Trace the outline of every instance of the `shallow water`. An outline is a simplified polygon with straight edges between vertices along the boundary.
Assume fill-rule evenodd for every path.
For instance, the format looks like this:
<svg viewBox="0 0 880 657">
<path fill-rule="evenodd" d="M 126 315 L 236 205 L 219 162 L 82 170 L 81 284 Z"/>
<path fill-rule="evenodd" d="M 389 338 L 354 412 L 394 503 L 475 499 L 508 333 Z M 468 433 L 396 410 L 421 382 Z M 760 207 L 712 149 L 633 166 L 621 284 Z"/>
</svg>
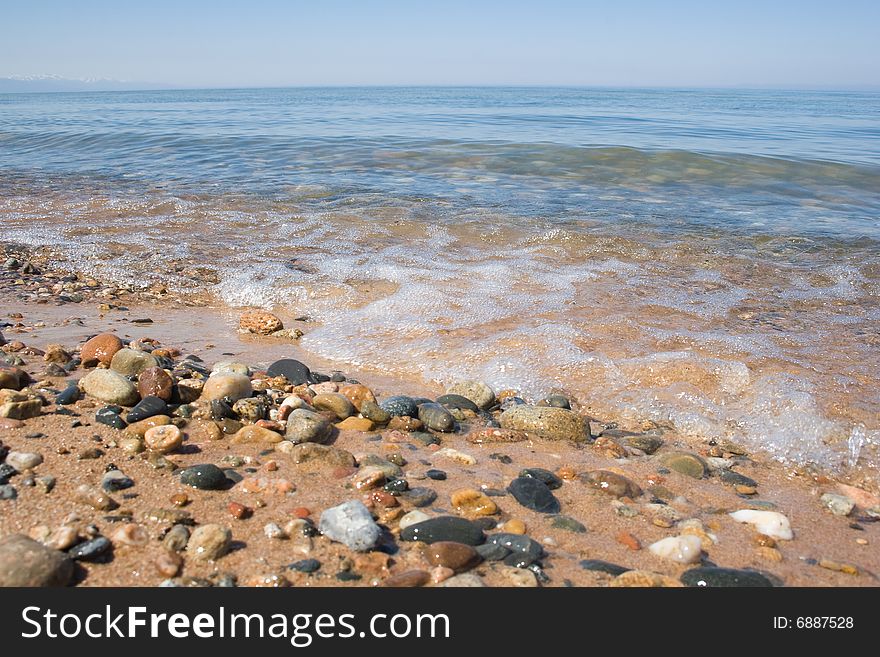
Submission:
<svg viewBox="0 0 880 657">
<path fill-rule="evenodd" d="M 880 393 L 880 95 L 865 93 L 555 89 L 300 89 L 0 96 L 0 217 L 5 241 L 50 248 L 61 263 L 124 283 L 160 280 L 177 289 L 209 292 L 228 305 L 270 306 L 319 321 L 302 340 L 303 348 L 344 365 L 441 382 L 472 376 L 537 397 L 557 387 L 574 394 L 597 415 L 628 421 L 655 420 L 698 438 L 731 437 L 767 449 L 783 459 L 834 468 L 857 466 L 877 483 Z"/>
</svg>

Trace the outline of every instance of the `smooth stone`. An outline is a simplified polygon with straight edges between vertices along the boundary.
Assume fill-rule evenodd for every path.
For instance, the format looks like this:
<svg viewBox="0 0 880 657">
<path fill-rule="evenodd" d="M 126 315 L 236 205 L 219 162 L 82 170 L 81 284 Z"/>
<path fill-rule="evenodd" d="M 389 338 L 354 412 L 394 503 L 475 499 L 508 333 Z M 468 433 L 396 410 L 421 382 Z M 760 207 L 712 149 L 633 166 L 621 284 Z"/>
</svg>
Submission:
<svg viewBox="0 0 880 657">
<path fill-rule="evenodd" d="M 392 417 L 411 417 L 416 418 L 418 414 L 418 406 L 413 398 L 407 396 L 400 395 L 390 397 L 382 401 L 378 406 Z"/>
<path fill-rule="evenodd" d="M 309 442 L 319 443 L 323 444 L 330 440 L 333 434 L 334 428 L 325 417 L 315 412 L 300 408 L 292 411 L 287 420 L 285 439 L 294 444 Z"/>
<path fill-rule="evenodd" d="M 160 367 L 151 367 L 142 371 L 138 377 L 137 389 L 142 398 L 151 397 L 157 397 L 166 402 L 170 401 L 173 395 L 174 379 L 165 370 Z"/>
<path fill-rule="evenodd" d="M 250 379 L 247 376 L 239 374 L 216 374 L 209 377 L 205 383 L 201 393 L 201 398 L 209 401 L 211 400 L 224 399 L 231 402 L 250 397 L 253 391 Z"/>
<path fill-rule="evenodd" d="M 155 357 L 146 352 L 127 348 L 123 348 L 115 353 L 111 359 L 110 369 L 126 377 L 136 376 L 148 368 L 156 367 L 160 364 Z"/>
<path fill-rule="evenodd" d="M 483 560 L 488 561 L 502 561 L 510 555 L 511 551 L 500 545 L 488 542 L 484 544 L 476 546 L 476 550 Z"/>
<path fill-rule="evenodd" d="M 520 477 L 528 477 L 540 480 L 549 488 L 554 491 L 563 485 L 563 480 L 550 471 L 542 468 L 527 468 L 522 470 L 519 474 Z"/>
<path fill-rule="evenodd" d="M 570 440 L 574 442 L 582 442 L 588 439 L 589 434 L 586 422 L 583 418 L 569 410 L 560 408 L 523 405 L 519 405 L 506 409 L 499 418 L 501 428 L 526 432 L 550 440 Z"/>
<path fill-rule="evenodd" d="M 431 505 L 437 498 L 437 493 L 433 489 L 422 487 L 414 487 L 401 494 L 400 498 L 417 508 L 422 508 Z"/>
<path fill-rule="evenodd" d="M 316 395 L 313 399 L 312 406 L 317 409 L 331 412 L 340 420 L 344 420 L 358 413 L 355 408 L 348 398 L 338 393 L 325 393 Z"/>
<path fill-rule="evenodd" d="M 729 514 L 736 521 L 753 525 L 758 532 L 777 539 L 786 540 L 790 540 L 794 537 L 788 518 L 779 512 L 747 509 L 743 509 Z"/>
<path fill-rule="evenodd" d="M 234 402 L 231 409 L 235 416 L 235 419 L 253 423 L 266 419 L 268 415 L 268 408 L 266 399 L 262 397 L 247 397 Z"/>
<path fill-rule="evenodd" d="M 490 427 L 471 431 L 467 436 L 468 441 L 475 444 L 494 443 L 509 443 L 526 441 L 530 438 L 527 433 L 523 431 L 503 429 L 496 427 Z"/>
<path fill-rule="evenodd" d="M 446 407 L 464 410 L 468 410 L 478 414 L 480 409 L 473 401 L 461 395 L 455 394 L 446 394 L 436 398 L 436 403 Z"/>
<path fill-rule="evenodd" d="M 22 534 L 11 534 L 0 539 L 0 587 L 50 587 L 65 586 L 69 584 L 74 574 L 74 564 L 70 558 L 57 550 L 52 549 Z"/>
<path fill-rule="evenodd" d="M 458 573 L 466 571 L 474 567 L 482 560 L 478 552 L 470 545 L 448 541 L 435 541 L 424 551 L 428 560 L 432 565 L 446 567 Z"/>
<path fill-rule="evenodd" d="M 124 406 L 132 406 L 137 403 L 139 397 L 136 389 L 129 379 L 116 371 L 104 369 L 97 369 L 82 377 L 79 381 L 79 387 L 88 395 L 106 403 Z"/>
<path fill-rule="evenodd" d="M 148 396 L 142 398 L 129 412 L 126 417 L 126 421 L 129 423 L 139 422 L 153 416 L 162 415 L 169 415 L 170 411 L 165 401 L 155 396 Z"/>
<path fill-rule="evenodd" d="M 11 484 L 2 484 L 0 487 L 0 500 L 12 500 L 17 499 L 18 494 L 16 488 Z"/>
<path fill-rule="evenodd" d="M 737 472 L 730 470 L 723 470 L 719 473 L 719 477 L 722 482 L 729 485 L 738 486 L 744 486 L 757 487 L 758 483 L 754 480 Z"/>
<path fill-rule="evenodd" d="M 9 451 L 5 460 L 6 464 L 10 466 L 20 473 L 31 469 L 39 465 L 43 462 L 43 456 L 38 453 L 31 452 Z"/>
<path fill-rule="evenodd" d="M 316 461 L 328 466 L 335 467 L 354 467 L 356 464 L 355 457 L 349 452 L 343 449 L 332 446 L 323 445 L 315 443 L 302 443 L 294 446 L 289 453 L 296 464 L 301 464 Z"/>
<path fill-rule="evenodd" d="M 239 330 L 243 332 L 259 334 L 260 335 L 270 335 L 284 328 L 282 320 L 270 312 L 259 310 L 243 312 L 239 320 Z"/>
<path fill-rule="evenodd" d="M 299 361 L 294 359 L 283 359 L 275 362 L 270 365 L 267 371 L 268 377 L 274 377 L 283 376 L 291 384 L 295 386 L 312 382 L 312 375 L 310 370 L 306 365 Z"/>
<path fill-rule="evenodd" d="M 592 571 L 602 572 L 610 575 L 616 577 L 631 570 L 631 569 L 612 563 L 600 560 L 590 559 L 580 561 L 581 568 Z"/>
<path fill-rule="evenodd" d="M 400 517 L 398 524 L 399 529 L 402 530 L 409 526 L 430 519 L 429 515 L 417 509 L 415 509 Z"/>
<path fill-rule="evenodd" d="M 111 470 L 102 477 L 101 485 L 104 490 L 111 493 L 130 488 L 134 485 L 134 481 L 119 470 Z"/>
<path fill-rule="evenodd" d="M 550 395 L 537 404 L 541 406 L 560 408 L 571 410 L 571 404 L 569 399 L 563 395 L 553 394 L 555 395 Z"/>
<path fill-rule="evenodd" d="M 227 553 L 231 545 L 232 534 L 228 528 L 218 524 L 208 524 L 197 527 L 192 533 L 187 543 L 186 550 L 194 559 L 205 561 L 213 561 Z"/>
<path fill-rule="evenodd" d="M 73 559 L 79 561 L 92 561 L 99 560 L 111 550 L 112 544 L 110 540 L 103 536 L 99 536 L 91 540 L 76 545 L 68 551 L 68 555 Z"/>
<path fill-rule="evenodd" d="M 217 490 L 225 488 L 228 485 L 229 481 L 224 471 L 212 464 L 202 464 L 189 467 L 181 471 L 180 476 L 181 483 L 198 489 L 207 490 Z"/>
<path fill-rule="evenodd" d="M 330 540 L 342 543 L 352 550 L 359 551 L 368 551 L 378 543 L 381 536 L 381 530 L 364 504 L 357 500 L 352 500 L 337 506 L 324 510 L 319 519 L 318 530 Z"/>
<path fill-rule="evenodd" d="M 403 541 L 419 541 L 430 544 L 441 541 L 449 541 L 474 546 L 483 543 L 485 539 L 483 531 L 474 523 L 466 519 L 453 516 L 440 516 L 411 525 L 402 530 L 400 536 Z"/>
<path fill-rule="evenodd" d="M 379 468 L 388 479 L 400 478 L 403 474 L 400 466 L 384 458 L 375 454 L 367 454 L 359 457 L 359 464 L 362 466 L 373 466 Z"/>
<path fill-rule="evenodd" d="M 579 475 L 580 481 L 610 495 L 618 498 L 622 497 L 637 498 L 642 494 L 641 488 L 631 480 L 624 476 L 613 472 L 602 470 L 597 470 Z"/>
<path fill-rule="evenodd" d="M 441 481 L 447 479 L 447 473 L 444 471 L 436 469 L 430 469 L 425 472 L 425 476 L 430 479 L 435 480 Z"/>
<path fill-rule="evenodd" d="M 418 419 L 429 429 L 446 433 L 455 431 L 456 421 L 452 414 L 439 404 L 433 403 L 421 404 L 418 408 Z"/>
<path fill-rule="evenodd" d="M 103 333 L 93 337 L 84 343 L 80 352 L 81 361 L 83 367 L 94 367 L 98 364 L 110 365 L 113 357 L 117 352 L 123 348 L 123 342 L 116 336 L 109 333 Z"/>
<path fill-rule="evenodd" d="M 649 434 L 637 434 L 635 435 L 627 435 L 620 438 L 620 442 L 625 446 L 638 449 L 650 455 L 657 451 L 665 442 L 660 438 Z M 607 432 L 603 432 L 603 436 Z"/>
<path fill-rule="evenodd" d="M 527 536 L 523 535 L 505 532 L 488 535 L 488 542 L 506 549 L 509 553 L 505 559 L 505 563 L 519 567 L 525 567 L 541 558 L 545 553 L 541 544 Z"/>
<path fill-rule="evenodd" d="M 367 400 L 361 403 L 360 412 L 363 417 L 377 424 L 384 424 L 391 420 L 391 414 L 386 411 L 373 401 Z"/>
<path fill-rule="evenodd" d="M 715 567 L 698 567 L 687 571 L 681 575 L 680 581 L 687 586 L 694 587 L 773 587 L 772 582 L 762 574 L 754 571 Z"/>
<path fill-rule="evenodd" d="M 370 420 L 366 418 L 353 416 L 335 424 L 336 428 L 342 431 L 347 431 L 370 432 L 374 427 L 374 423 Z"/>
<path fill-rule="evenodd" d="M 280 442 L 285 438 L 279 433 L 259 426 L 251 425 L 246 425 L 234 434 L 230 440 L 231 444 L 249 444 L 253 443 L 264 444 L 274 444 Z"/>
<path fill-rule="evenodd" d="M 840 516 L 848 516 L 852 511 L 855 506 L 854 501 L 846 496 L 832 493 L 826 493 L 821 496 L 820 501 L 824 507 L 830 511 L 833 515 Z"/>
<path fill-rule="evenodd" d="M 381 586 L 393 588 L 413 588 L 423 586 L 429 582 L 431 578 L 430 573 L 422 570 L 412 570 L 393 575 L 387 578 L 382 582 Z"/>
<path fill-rule="evenodd" d="M 538 512 L 554 514 L 559 512 L 562 507 L 545 483 L 537 479 L 526 477 L 518 477 L 509 484 L 506 490 L 523 506 Z"/>
<path fill-rule="evenodd" d="M 183 442 L 183 436 L 181 430 L 176 426 L 172 424 L 160 424 L 146 430 L 144 434 L 144 441 L 146 446 L 150 451 L 160 455 L 168 453 L 180 447 Z"/>
<path fill-rule="evenodd" d="M 659 461 L 664 467 L 682 474 L 696 479 L 700 479 L 704 477 L 709 473 L 709 468 L 705 460 L 698 455 L 686 452 L 672 452 L 661 455 Z"/>
<path fill-rule="evenodd" d="M 376 399 L 372 391 L 364 385 L 351 383 L 339 388 L 338 393 L 346 397 L 358 412 L 362 412 L 362 405 L 366 402 L 376 403 Z"/>
<path fill-rule="evenodd" d="M 8 464 L 4 463 L 0 463 L 0 485 L 4 485 L 8 483 L 9 479 L 19 473 L 15 468 Z"/>
<path fill-rule="evenodd" d="M 76 383 L 69 385 L 62 391 L 55 396 L 55 403 L 58 405 L 71 405 L 78 401 L 81 397 L 81 392 Z"/>
<path fill-rule="evenodd" d="M 122 410 L 119 406 L 112 405 L 98 409 L 95 414 L 95 418 L 96 422 L 109 426 L 118 430 L 122 430 L 126 428 L 127 424 L 120 414 Z"/>
<path fill-rule="evenodd" d="M 438 586 L 448 588 L 482 588 L 487 586 L 480 578 L 480 577 L 472 573 L 463 573 L 449 578 L 440 583 Z"/>
<path fill-rule="evenodd" d="M 309 559 L 305 559 L 289 564 L 287 568 L 294 571 L 310 574 L 315 572 L 321 568 L 321 563 L 318 559 L 310 558 Z"/>
<path fill-rule="evenodd" d="M 480 409 L 486 409 L 492 406 L 495 402 L 495 394 L 491 387 L 482 381 L 470 380 L 453 384 L 446 392 L 446 395 L 455 395 L 463 397 L 469 400 Z"/>
<path fill-rule="evenodd" d="M 654 554 L 661 557 L 678 563 L 689 564 L 698 562 L 700 560 L 702 547 L 700 537 L 693 535 L 683 535 L 679 536 L 673 536 L 664 538 L 650 545 L 647 549 Z"/>
<path fill-rule="evenodd" d="M 554 518 L 551 524 L 552 527 L 578 533 L 585 533 L 587 530 L 583 524 L 571 517 L 562 515 L 559 515 Z"/>
</svg>

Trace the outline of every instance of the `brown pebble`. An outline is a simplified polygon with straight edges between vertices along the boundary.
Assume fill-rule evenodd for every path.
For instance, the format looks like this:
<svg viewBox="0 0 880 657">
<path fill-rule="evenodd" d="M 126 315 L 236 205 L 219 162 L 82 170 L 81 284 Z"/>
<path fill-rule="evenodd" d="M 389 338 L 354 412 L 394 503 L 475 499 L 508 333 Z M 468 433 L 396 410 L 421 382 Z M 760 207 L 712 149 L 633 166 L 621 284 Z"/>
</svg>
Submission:
<svg viewBox="0 0 880 657">
<path fill-rule="evenodd" d="M 420 587 L 426 585 L 430 580 L 430 574 L 422 570 L 411 570 L 405 572 L 393 575 L 385 579 L 382 583 L 383 587 L 403 588 Z"/>
<path fill-rule="evenodd" d="M 449 568 L 456 572 L 462 572 L 468 570 L 478 564 L 482 559 L 473 547 L 460 543 L 449 541 L 440 541 L 427 546 L 425 553 L 428 560 L 431 565 Z"/>
<path fill-rule="evenodd" d="M 775 548 L 777 544 L 774 538 L 764 534 L 759 533 L 754 536 L 754 540 L 757 545 L 762 547 L 766 547 Z"/>
<path fill-rule="evenodd" d="M 279 467 L 276 461 L 269 461 L 264 465 L 264 469 L 270 472 L 272 472 L 277 471 Z"/>
<path fill-rule="evenodd" d="M 167 551 L 162 553 L 154 560 L 154 565 L 158 573 L 165 577 L 174 577 L 178 575 L 183 565 L 183 558 L 177 553 Z"/>
<path fill-rule="evenodd" d="M 239 519 L 245 519 L 251 515 L 250 509 L 244 505 L 236 502 L 230 502 L 227 506 L 227 510 L 234 518 Z"/>
<path fill-rule="evenodd" d="M 151 367 L 142 371 L 138 376 L 138 380 L 137 389 L 142 398 L 148 396 L 155 396 L 167 402 L 171 399 L 174 383 L 172 377 L 163 369 L 159 367 Z"/>
<path fill-rule="evenodd" d="M 296 517 L 302 519 L 308 518 L 311 514 L 311 510 L 306 507 L 296 507 L 291 513 Z"/>
<path fill-rule="evenodd" d="M 634 535 L 622 529 L 615 537 L 616 541 L 627 547 L 631 550 L 636 551 L 640 550 L 642 546 L 639 540 Z"/>
<path fill-rule="evenodd" d="M 763 546 L 759 546 L 757 549 L 759 556 L 768 561 L 779 563 L 783 560 L 783 555 L 779 550 L 773 547 Z"/>
<path fill-rule="evenodd" d="M 851 564 L 825 559 L 821 559 L 819 562 L 819 566 L 826 569 L 845 573 L 851 575 L 859 575 L 859 569 L 855 566 Z"/>
<path fill-rule="evenodd" d="M 525 523 L 521 520 L 517 518 L 512 518 L 504 523 L 502 526 L 502 531 L 513 534 L 524 535 L 527 529 Z"/>
<path fill-rule="evenodd" d="M 82 346 L 80 354 L 83 367 L 94 367 L 100 363 L 109 366 L 114 354 L 122 349 L 123 345 L 122 341 L 114 335 L 109 333 L 104 333 L 93 337 Z"/>
<path fill-rule="evenodd" d="M 171 496 L 170 500 L 172 504 L 178 507 L 182 507 L 187 505 L 190 501 L 189 497 L 183 493 L 178 493 Z"/>
</svg>

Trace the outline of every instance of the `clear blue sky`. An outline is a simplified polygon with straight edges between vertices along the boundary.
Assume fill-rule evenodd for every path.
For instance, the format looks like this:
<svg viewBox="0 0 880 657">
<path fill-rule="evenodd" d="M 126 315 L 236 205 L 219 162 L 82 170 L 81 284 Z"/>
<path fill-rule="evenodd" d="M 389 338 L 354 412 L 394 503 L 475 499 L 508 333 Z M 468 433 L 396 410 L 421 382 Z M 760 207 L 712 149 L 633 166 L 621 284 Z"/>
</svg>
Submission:
<svg viewBox="0 0 880 657">
<path fill-rule="evenodd" d="M 178 1 L 0 1 L 0 75 L 55 74 L 72 78 L 99 77 L 187 86 L 258 86 L 374 84 L 547 84 L 645 86 L 711 86 L 880 87 L 880 0 L 777 0 L 753 1 L 607 0 L 603 2 L 554 0 L 518 1 L 324 0 Z"/>
</svg>

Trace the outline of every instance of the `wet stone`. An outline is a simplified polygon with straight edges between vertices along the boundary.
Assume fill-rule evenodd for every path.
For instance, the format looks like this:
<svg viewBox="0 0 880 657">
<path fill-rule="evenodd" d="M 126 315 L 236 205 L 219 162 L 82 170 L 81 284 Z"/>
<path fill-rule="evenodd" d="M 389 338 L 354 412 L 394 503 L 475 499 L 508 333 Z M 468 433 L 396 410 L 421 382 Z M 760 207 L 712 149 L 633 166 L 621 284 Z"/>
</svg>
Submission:
<svg viewBox="0 0 880 657">
<path fill-rule="evenodd" d="M 463 518 L 451 516 L 441 516 L 408 526 L 401 533 L 401 539 L 405 541 L 419 541 L 430 544 L 441 541 L 448 541 L 473 546 L 483 543 L 485 539 L 482 529 L 474 523 Z"/>
<path fill-rule="evenodd" d="M 626 435 L 620 438 L 621 444 L 633 448 L 638 449 L 650 455 L 657 451 L 665 442 L 660 437 L 647 434 Z M 603 432 L 603 437 L 608 432 Z"/>
<path fill-rule="evenodd" d="M 471 411 L 475 413 L 479 412 L 479 407 L 472 401 L 466 397 L 456 394 L 446 394 L 436 398 L 436 403 L 451 408 Z"/>
<path fill-rule="evenodd" d="M 564 482 L 559 477 L 550 471 L 542 468 L 527 468 L 522 470 L 519 474 L 520 477 L 525 477 L 537 479 L 543 482 L 549 489 L 554 490 L 560 488 Z"/>
<path fill-rule="evenodd" d="M 181 483 L 198 489 L 207 490 L 219 490 L 224 488 L 228 485 L 229 481 L 224 471 L 212 464 L 200 464 L 185 469 L 181 471 L 180 476 Z"/>
<path fill-rule="evenodd" d="M 680 579 L 686 586 L 697 587 L 772 587 L 772 583 L 769 579 L 760 573 L 754 571 L 715 567 L 699 567 L 684 572 Z"/>
<path fill-rule="evenodd" d="M 267 371 L 268 377 L 274 377 L 283 376 L 293 385 L 300 385 L 312 382 L 312 375 L 310 370 L 306 365 L 299 361 L 294 359 L 282 359 L 271 364 Z"/>
<path fill-rule="evenodd" d="M 612 563 L 600 560 L 589 559 L 580 561 L 580 565 L 583 569 L 593 571 L 602 572 L 616 577 L 631 570 L 631 569 Z"/>
<path fill-rule="evenodd" d="M 111 470 L 104 475 L 102 479 L 101 485 L 104 490 L 111 493 L 130 488 L 134 485 L 134 481 L 119 470 Z"/>
<path fill-rule="evenodd" d="M 754 480 L 737 472 L 730 470 L 722 470 L 719 474 L 719 479 L 726 484 L 736 486 L 742 486 L 755 487 L 759 484 Z"/>
<path fill-rule="evenodd" d="M 99 409 L 95 414 L 95 420 L 99 423 L 109 426 L 118 430 L 122 430 L 126 428 L 127 424 L 120 415 L 122 409 L 118 406 L 109 406 Z"/>
<path fill-rule="evenodd" d="M 431 577 L 428 572 L 421 570 L 412 570 L 393 575 L 385 579 L 382 583 L 382 587 L 401 588 L 411 588 L 423 586 L 429 582 Z"/>
<path fill-rule="evenodd" d="M 671 452 L 660 456 L 660 463 L 667 468 L 674 471 L 689 477 L 700 479 L 704 477 L 708 474 L 709 470 L 708 466 L 704 459 L 694 454 L 686 452 Z"/>
<path fill-rule="evenodd" d="M 512 551 L 501 545 L 488 542 L 482 545 L 479 545 L 475 548 L 483 560 L 488 561 L 503 561 Z"/>
<path fill-rule="evenodd" d="M 405 501 L 413 506 L 417 508 L 422 508 L 431 505 L 437 498 L 437 493 L 433 489 L 422 487 L 415 487 L 401 494 L 400 499 Z"/>
<path fill-rule="evenodd" d="M 76 384 L 70 385 L 55 396 L 55 403 L 58 405 L 71 405 L 78 401 L 81 397 L 81 392 Z"/>
<path fill-rule="evenodd" d="M 428 560 L 432 565 L 446 567 L 458 573 L 466 571 L 477 565 L 482 560 L 479 554 L 472 546 L 460 543 L 448 541 L 438 541 L 433 543 L 426 549 L 425 553 Z"/>
<path fill-rule="evenodd" d="M 430 479 L 435 480 L 441 481 L 447 479 L 447 473 L 441 470 L 434 469 L 430 469 L 425 472 L 425 476 Z"/>
<path fill-rule="evenodd" d="M 0 587 L 45 587 L 66 586 L 73 577 L 74 569 L 73 562 L 65 554 L 45 546 L 21 534 L 13 534 L 0 538 Z"/>
<path fill-rule="evenodd" d="M 456 424 L 455 419 L 442 405 L 435 403 L 427 403 L 418 406 L 418 418 L 427 428 L 441 432 L 454 432 Z"/>
<path fill-rule="evenodd" d="M 528 477 L 518 477 L 511 482 L 507 489 L 516 500 L 525 507 L 541 513 L 559 513 L 561 506 L 548 487 L 541 480 Z"/>
<path fill-rule="evenodd" d="M 615 497 L 626 497 L 635 498 L 640 496 L 642 492 L 639 486 L 624 476 L 613 472 L 602 470 L 597 470 L 579 475 L 581 482 Z"/>
<path fill-rule="evenodd" d="M 571 517 L 563 515 L 559 515 L 554 518 L 551 524 L 552 527 L 578 533 L 585 533 L 587 530 L 583 524 Z"/>
<path fill-rule="evenodd" d="M 128 423 L 138 422 L 157 415 L 169 415 L 169 408 L 165 401 L 156 396 L 147 396 L 140 400 L 127 414 L 126 419 Z"/>
<path fill-rule="evenodd" d="M 90 540 L 76 545 L 67 552 L 72 559 L 80 561 L 95 561 L 102 560 L 108 555 L 112 547 L 111 541 L 105 537 L 100 536 Z"/>
<path fill-rule="evenodd" d="M 554 394 L 548 396 L 537 405 L 543 406 L 567 409 L 570 411 L 571 407 L 569 399 L 562 395 Z"/>
<path fill-rule="evenodd" d="M 380 403 L 378 406 L 392 417 L 401 417 L 405 416 L 414 418 L 418 416 L 418 406 L 413 398 L 402 395 L 390 397 Z"/>
</svg>

